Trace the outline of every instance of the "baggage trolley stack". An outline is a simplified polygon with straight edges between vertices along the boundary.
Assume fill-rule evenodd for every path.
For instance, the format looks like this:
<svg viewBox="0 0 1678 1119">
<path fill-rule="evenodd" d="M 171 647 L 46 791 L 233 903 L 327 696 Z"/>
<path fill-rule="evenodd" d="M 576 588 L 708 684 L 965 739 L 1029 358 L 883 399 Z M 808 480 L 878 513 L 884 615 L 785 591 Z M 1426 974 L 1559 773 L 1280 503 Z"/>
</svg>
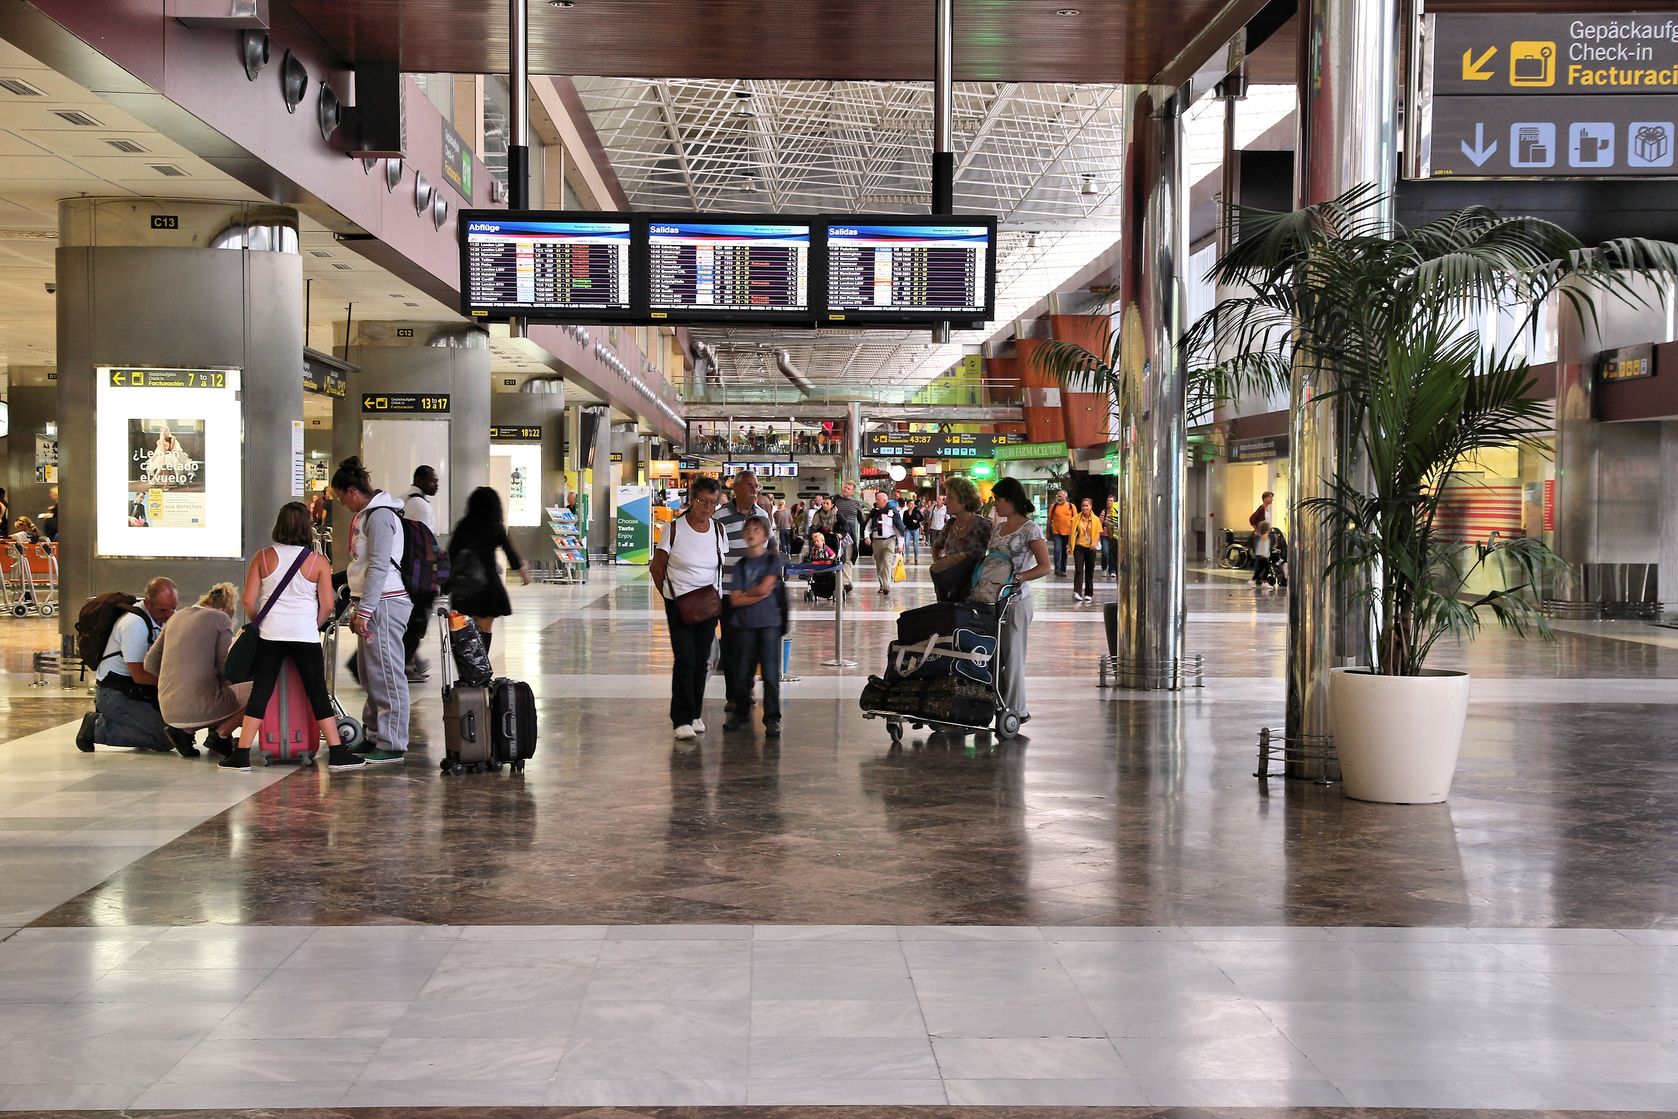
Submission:
<svg viewBox="0 0 1678 1119">
<path fill-rule="evenodd" d="M 1017 589 L 1013 583 L 1003 588 L 995 607 L 993 632 L 959 629 L 949 634 L 935 634 L 919 644 L 892 643 L 886 678 L 871 677 L 861 699 L 864 717 L 884 719 L 894 747 L 901 745 L 905 722 L 915 729 L 927 728 L 973 733 L 995 732 L 1003 740 L 1014 738 L 1020 729 L 1020 714 L 1009 707 L 1002 691 L 1007 662 L 1007 633 Z M 936 661 L 949 661 L 947 673 L 930 677 L 930 681 L 953 680 L 958 682 L 943 689 L 948 695 L 926 695 L 932 705 L 910 708 L 893 702 L 913 695 L 918 676 Z"/>
<path fill-rule="evenodd" d="M 5 542 L 3 579 L 0 583 L 0 601 L 5 612 L 16 618 L 33 616 L 53 617 L 58 611 L 58 564 L 56 547 L 53 543 L 27 544 L 9 540 Z"/>
</svg>

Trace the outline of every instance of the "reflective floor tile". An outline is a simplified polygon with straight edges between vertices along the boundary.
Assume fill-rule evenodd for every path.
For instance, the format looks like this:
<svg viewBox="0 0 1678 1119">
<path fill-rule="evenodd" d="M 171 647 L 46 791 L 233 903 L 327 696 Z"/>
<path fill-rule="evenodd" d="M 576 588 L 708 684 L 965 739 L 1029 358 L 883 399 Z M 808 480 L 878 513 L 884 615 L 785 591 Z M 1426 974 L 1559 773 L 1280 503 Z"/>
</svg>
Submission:
<svg viewBox="0 0 1678 1119">
<path fill-rule="evenodd" d="M 616 1037 L 634 1038 L 747 1037 L 751 1032 L 753 1012 L 750 1000 L 734 999 L 722 1001 L 689 1000 L 613 1001 L 586 1001 L 577 1004 L 572 1036 L 593 1038 Z"/>
<path fill-rule="evenodd" d="M 752 936 L 757 942 L 802 941 L 898 941 L 898 931 L 894 926 L 868 925 L 756 925 Z"/>
<path fill-rule="evenodd" d="M 551 1039 L 533 1039 L 514 1035 L 498 1038 L 452 1037 L 386 1038 L 360 1073 L 358 1081 L 461 1081 L 544 1082 L 552 1078 L 558 1068 L 563 1042 Z"/>
<path fill-rule="evenodd" d="M 387 1002 L 409 1001 L 422 996 L 435 970 L 427 965 L 416 969 L 358 969 L 344 970 L 309 968 L 277 970 L 264 977 L 248 996 L 255 1001 L 315 1002 L 338 1001 L 351 991 L 362 1001 Z"/>
<path fill-rule="evenodd" d="M 373 1040 L 329 1039 L 291 1039 L 267 1040 L 257 1044 L 245 1039 L 202 1041 L 159 1077 L 160 1082 L 188 1084 L 268 1082 L 351 1082 L 371 1058 L 380 1043 Z"/>
<path fill-rule="evenodd" d="M 103 1037 L 70 1039 L 51 1037 L 17 1041 L 0 1048 L 0 1084 L 127 1084 L 150 1083 L 194 1048 L 197 1039 L 152 1040 L 131 1038 L 118 1045 Z"/>
<path fill-rule="evenodd" d="M 939 1068 L 928 1039 L 881 1038 L 793 1038 L 753 1037 L 750 1046 L 750 1078 L 754 1081 L 777 1080 L 918 1080 L 939 1078 Z"/>
<path fill-rule="evenodd" d="M 501 1038 L 513 1036 L 535 1040 L 562 1039 L 572 1034 L 580 1003 L 573 1001 L 508 1002 L 502 1001 L 455 1001 L 439 999 L 400 1004 L 405 1010 L 387 1031 L 390 1037 L 428 1038 L 433 1037 Z"/>
<path fill-rule="evenodd" d="M 1225 1080 L 1176 1080 L 1141 1077 L 1138 1082 L 1149 1105 L 1176 1107 L 1332 1107 L 1346 1105 L 1346 1099 L 1333 1084 L 1325 1080 L 1287 1079 Z"/>
<path fill-rule="evenodd" d="M 550 969 L 526 969 L 511 964 L 479 967 L 455 966 L 447 970 L 438 969 L 417 975 L 418 983 L 406 997 L 426 1001 L 441 1000 L 455 1002 L 485 1001 L 520 1002 L 575 1001 L 581 999 L 590 985 L 592 972 L 586 968 Z"/>
<path fill-rule="evenodd" d="M 408 1011 L 410 1004 L 405 1002 L 300 1002 L 264 1000 L 244 1002 L 212 1028 L 207 1040 L 321 1039 L 326 1038 L 383 1039 Z"/>
<path fill-rule="evenodd" d="M 832 1038 L 852 1037 L 925 1039 L 927 1031 L 920 1006 L 911 1001 L 873 1002 L 854 1000 L 755 1000 L 750 1003 L 750 1032 L 753 1037 Z"/>
<path fill-rule="evenodd" d="M 1111 1043 L 1104 1039 L 934 1039 L 933 1046 L 942 1075 L 947 1079 L 1128 1079 L 1130 1074 Z"/>
<path fill-rule="evenodd" d="M 1297 1045 L 1285 1038 L 1229 1039 L 1174 1039 L 1119 1037 L 1112 1041 L 1127 1069 L 1138 1079 L 1209 1080 L 1323 1079 L 1324 1075 Z"/>
<path fill-rule="evenodd" d="M 540 1106 L 545 1102 L 551 1082 L 547 1080 L 533 1081 L 470 1079 L 406 1079 L 391 1081 L 364 1079 L 357 1081 L 344 1092 L 337 1103 L 342 1107 L 460 1107 L 467 1108 Z"/>
<path fill-rule="evenodd" d="M 71 1044 L 93 1038 L 113 1038 L 118 1045 L 129 1039 L 160 1040 L 200 1040 L 227 1018 L 239 1004 L 234 1002 L 143 1000 L 115 1002 L 73 1002 L 59 1006 L 52 1015 L 36 1025 L 29 1036 L 41 1041 L 56 1040 Z"/>
<path fill-rule="evenodd" d="M 350 1087 L 349 1081 L 288 1081 L 284 1082 L 188 1083 L 162 1083 L 149 1086 L 133 1103 L 134 1108 L 157 1109 L 226 1110 L 260 1108 L 327 1108 L 339 1105 Z"/>
<path fill-rule="evenodd" d="M 1090 998 L 1089 1007 L 1104 1031 L 1114 1038 L 1125 1037 L 1211 1039 L 1274 1038 L 1279 1036 L 1278 1026 L 1259 1006 L 1247 1000 L 1220 998 Z"/>
<path fill-rule="evenodd" d="M 75 997 L 78 1002 L 152 1001 L 157 1002 L 202 1001 L 220 1002 L 237 1001 L 251 994 L 272 974 L 269 969 L 213 969 L 139 970 L 113 969 L 84 987 Z"/>
<path fill-rule="evenodd" d="M 133 1106 L 138 1098 L 150 1086 L 147 1081 L 124 1084 L 78 1083 L 0 1085 L 0 1111 L 58 1110 L 116 1110 Z"/>
<path fill-rule="evenodd" d="M 932 998 L 922 995 L 921 1006 L 928 1031 L 935 1037 L 993 1038 L 998 1037 L 1102 1037 L 1106 1032 L 1082 998 L 1038 1001 L 943 998 Z"/>
<path fill-rule="evenodd" d="M 748 1100 L 748 1083 L 743 1077 L 736 1080 L 699 1079 L 626 1080 L 576 1079 L 561 1078 L 552 1082 L 547 1091 L 546 1103 L 551 1106 L 586 1107 L 611 1107 L 744 1106 Z"/>
<path fill-rule="evenodd" d="M 970 1106 L 1007 1106 L 1102 1107 L 1143 1105 L 1149 1102 L 1138 1083 L 1130 1080 L 1095 1079 L 1083 1080 L 949 1080 L 945 1084 L 950 1104 Z"/>
<path fill-rule="evenodd" d="M 612 1080 L 743 1081 L 747 1078 L 749 1039 L 691 1037 L 678 1039 L 577 1038 L 566 1045 L 557 1080 Z"/>
<path fill-rule="evenodd" d="M 912 1080 L 753 1080 L 748 1083 L 746 1102 L 753 1106 L 900 1106 L 943 1105 L 947 1100 L 944 1083 L 936 1079 Z"/>
<path fill-rule="evenodd" d="M 645 1001 L 678 1000 L 720 1001 L 749 998 L 752 994 L 754 981 L 752 969 L 744 967 L 710 967 L 682 968 L 645 966 L 641 967 L 597 967 L 589 974 L 581 995 L 587 1001 Z"/>
</svg>

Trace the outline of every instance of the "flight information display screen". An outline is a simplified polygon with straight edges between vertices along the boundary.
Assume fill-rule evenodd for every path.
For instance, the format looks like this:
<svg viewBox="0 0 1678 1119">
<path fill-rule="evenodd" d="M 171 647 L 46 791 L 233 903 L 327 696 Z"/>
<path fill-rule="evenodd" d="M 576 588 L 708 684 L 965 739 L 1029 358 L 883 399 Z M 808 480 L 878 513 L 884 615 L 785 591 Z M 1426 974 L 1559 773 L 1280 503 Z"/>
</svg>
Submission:
<svg viewBox="0 0 1678 1119">
<path fill-rule="evenodd" d="M 629 316 L 631 309 L 632 226 L 629 219 L 612 214 L 593 219 L 579 215 L 560 220 L 537 216 L 526 217 L 493 211 L 461 214 L 463 291 L 467 313 L 480 318 L 526 315 L 533 318 L 572 318 L 593 320 Z"/>
<path fill-rule="evenodd" d="M 828 321 L 874 321 L 974 320 L 990 318 L 994 294 L 995 225 L 993 220 L 929 219 L 921 221 L 878 222 L 867 218 L 857 221 L 829 220 L 826 231 Z"/>
<path fill-rule="evenodd" d="M 811 317 L 810 275 L 813 222 L 776 219 L 725 222 L 703 217 L 654 218 L 647 225 L 648 281 L 647 311 L 653 319 L 678 321 L 691 318 Z"/>
</svg>

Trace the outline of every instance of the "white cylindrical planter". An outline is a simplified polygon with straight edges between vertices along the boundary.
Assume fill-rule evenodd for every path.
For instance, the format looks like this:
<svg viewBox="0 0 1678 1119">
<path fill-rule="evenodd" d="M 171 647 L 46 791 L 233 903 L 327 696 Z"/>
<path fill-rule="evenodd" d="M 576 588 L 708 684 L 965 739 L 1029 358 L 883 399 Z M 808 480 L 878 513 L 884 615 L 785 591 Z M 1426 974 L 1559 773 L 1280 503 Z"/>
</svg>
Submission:
<svg viewBox="0 0 1678 1119">
<path fill-rule="evenodd" d="M 1428 671 L 1417 677 L 1376 675 L 1363 668 L 1332 669 L 1330 699 L 1335 740 L 1346 795 L 1358 800 L 1405 804 L 1438 803 L 1448 798 L 1459 754 L 1470 693 L 1470 677 L 1464 672 Z"/>
</svg>

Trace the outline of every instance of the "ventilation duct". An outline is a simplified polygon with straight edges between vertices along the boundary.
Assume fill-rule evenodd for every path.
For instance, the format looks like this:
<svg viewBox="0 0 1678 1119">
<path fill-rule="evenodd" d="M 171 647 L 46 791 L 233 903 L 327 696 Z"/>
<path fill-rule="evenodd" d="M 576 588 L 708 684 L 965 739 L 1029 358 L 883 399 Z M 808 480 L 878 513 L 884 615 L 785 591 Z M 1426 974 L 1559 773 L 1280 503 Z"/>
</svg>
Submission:
<svg viewBox="0 0 1678 1119">
<path fill-rule="evenodd" d="M 787 350 L 781 349 L 775 351 L 776 366 L 786 378 L 806 396 L 813 396 L 815 392 L 815 386 L 807 377 L 792 364 Z"/>
</svg>

